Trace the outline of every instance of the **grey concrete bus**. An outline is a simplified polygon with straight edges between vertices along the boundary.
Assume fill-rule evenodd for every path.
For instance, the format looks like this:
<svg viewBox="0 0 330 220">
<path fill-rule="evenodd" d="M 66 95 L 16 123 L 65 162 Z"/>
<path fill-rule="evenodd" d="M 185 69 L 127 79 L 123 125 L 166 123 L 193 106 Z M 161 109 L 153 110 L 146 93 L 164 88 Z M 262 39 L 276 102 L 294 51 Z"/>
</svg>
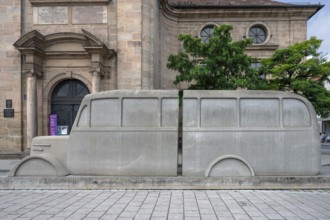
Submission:
<svg viewBox="0 0 330 220">
<path fill-rule="evenodd" d="M 300 96 L 290 93 L 270 91 L 184 91 L 183 112 L 183 176 L 236 176 L 273 175 L 317 175 L 320 170 L 320 152 L 319 129 L 315 112 L 310 102 Z"/>
<path fill-rule="evenodd" d="M 127 91 L 117 90 L 88 95 L 83 100 L 69 136 L 53 136 L 37 137 L 33 139 L 30 156 L 23 159 L 12 169 L 10 176 L 62 176 L 71 175 L 148 176 L 177 176 L 182 164 L 182 176 L 244 176 L 267 175 L 315 175 L 319 173 L 320 165 L 320 147 L 318 126 L 314 109 L 308 101 L 301 97 L 290 93 L 266 91 L 183 91 L 183 111 L 179 114 L 179 92 L 175 90 L 169 90 Z M 182 126 L 182 147 L 179 141 Z M 183 120 L 182 125 L 179 117 L 182 113 Z"/>
</svg>

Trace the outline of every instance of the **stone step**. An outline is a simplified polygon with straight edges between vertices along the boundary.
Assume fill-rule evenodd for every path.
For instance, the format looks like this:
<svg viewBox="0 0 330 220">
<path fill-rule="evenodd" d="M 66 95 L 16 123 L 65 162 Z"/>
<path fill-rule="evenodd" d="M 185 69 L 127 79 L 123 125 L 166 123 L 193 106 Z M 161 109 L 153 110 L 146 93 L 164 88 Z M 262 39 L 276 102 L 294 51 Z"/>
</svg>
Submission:
<svg viewBox="0 0 330 220">
<path fill-rule="evenodd" d="M 76 190 L 89 189 L 97 190 L 104 189 L 143 189 L 147 190 L 154 189 L 185 189 L 196 190 L 215 189 L 219 190 L 224 189 L 268 189 L 272 190 L 279 189 L 330 189 L 330 176 L 285 176 L 287 177 L 271 176 L 241 177 L 226 177 L 216 178 L 194 177 L 133 177 L 111 176 L 68 176 L 64 177 L 0 177 L 0 189 L 71 189 L 69 190 L 78 189 Z"/>
</svg>

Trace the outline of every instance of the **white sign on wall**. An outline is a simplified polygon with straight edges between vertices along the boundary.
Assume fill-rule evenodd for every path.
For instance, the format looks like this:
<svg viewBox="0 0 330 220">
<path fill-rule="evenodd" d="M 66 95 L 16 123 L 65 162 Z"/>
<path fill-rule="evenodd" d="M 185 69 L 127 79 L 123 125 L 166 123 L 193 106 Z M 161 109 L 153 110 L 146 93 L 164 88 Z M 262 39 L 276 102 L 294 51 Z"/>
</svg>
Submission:
<svg viewBox="0 0 330 220">
<path fill-rule="evenodd" d="M 73 6 L 72 9 L 72 23 L 75 24 L 90 24 L 103 23 L 107 23 L 107 6 Z"/>
<path fill-rule="evenodd" d="M 33 7 L 33 20 L 34 24 L 39 24 L 43 25 L 52 24 L 70 24 L 68 23 L 77 24 L 103 24 L 107 23 L 107 6 L 50 6 L 48 7 Z"/>
<path fill-rule="evenodd" d="M 34 7 L 33 10 L 33 14 L 34 24 L 68 24 L 69 20 L 69 18 L 68 7 L 62 6 L 56 6 L 52 7 Z"/>
</svg>

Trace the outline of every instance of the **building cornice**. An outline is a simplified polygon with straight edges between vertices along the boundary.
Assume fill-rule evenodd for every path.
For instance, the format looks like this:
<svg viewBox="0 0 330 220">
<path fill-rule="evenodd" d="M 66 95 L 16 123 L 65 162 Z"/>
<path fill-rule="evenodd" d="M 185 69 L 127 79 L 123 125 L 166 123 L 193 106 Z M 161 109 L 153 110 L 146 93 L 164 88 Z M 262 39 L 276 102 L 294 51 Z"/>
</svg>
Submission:
<svg viewBox="0 0 330 220">
<path fill-rule="evenodd" d="M 167 0 L 159 0 L 160 8 L 164 16 L 171 20 L 177 21 L 180 20 L 203 19 L 208 18 L 224 18 L 228 19 L 239 17 L 263 17 L 300 18 L 305 20 L 309 19 L 321 9 L 325 6 L 323 5 L 314 4 L 312 5 L 191 5 L 187 4 L 173 5 L 169 4 Z"/>
</svg>

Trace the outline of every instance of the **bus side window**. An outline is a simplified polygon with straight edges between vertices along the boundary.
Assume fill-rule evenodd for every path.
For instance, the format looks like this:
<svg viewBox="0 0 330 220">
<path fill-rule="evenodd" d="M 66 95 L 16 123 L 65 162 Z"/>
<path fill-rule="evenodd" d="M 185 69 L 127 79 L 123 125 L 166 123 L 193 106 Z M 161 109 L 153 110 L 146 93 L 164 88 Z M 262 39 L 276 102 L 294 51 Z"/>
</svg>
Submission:
<svg viewBox="0 0 330 220">
<path fill-rule="evenodd" d="M 123 113 L 122 119 L 122 123 L 123 127 L 158 127 L 159 123 L 159 102 L 158 98 L 125 98 L 123 99 L 122 108 L 122 115 Z"/>
<path fill-rule="evenodd" d="M 284 127 L 307 127 L 311 126 L 311 118 L 310 113 L 306 105 L 306 104 L 299 100 L 295 99 L 283 99 L 283 123 Z"/>
<path fill-rule="evenodd" d="M 119 99 L 117 98 L 113 98 L 111 99 L 100 99 L 92 100 L 91 105 L 91 126 L 94 127 L 115 127 L 120 126 L 120 116 Z"/>
<path fill-rule="evenodd" d="M 161 120 L 161 126 L 164 127 L 177 127 L 178 125 L 178 104 L 179 106 L 178 99 L 176 98 L 164 98 L 162 99 Z"/>
<path fill-rule="evenodd" d="M 190 127 L 194 127 L 198 125 L 197 114 L 198 111 L 197 106 L 197 99 L 191 98 L 185 98 L 183 101 L 183 126 Z"/>
<path fill-rule="evenodd" d="M 211 98 L 209 99 L 202 99 L 201 102 L 201 127 L 233 127 L 237 126 L 237 110 L 236 99 L 225 99 Z"/>
<path fill-rule="evenodd" d="M 257 99 L 247 98 L 240 100 L 240 121 L 242 127 L 279 127 L 279 100 L 277 99 Z"/>
<path fill-rule="evenodd" d="M 88 109 L 86 105 L 82 108 L 77 125 L 77 127 L 88 127 L 89 123 L 88 122 Z"/>
</svg>

